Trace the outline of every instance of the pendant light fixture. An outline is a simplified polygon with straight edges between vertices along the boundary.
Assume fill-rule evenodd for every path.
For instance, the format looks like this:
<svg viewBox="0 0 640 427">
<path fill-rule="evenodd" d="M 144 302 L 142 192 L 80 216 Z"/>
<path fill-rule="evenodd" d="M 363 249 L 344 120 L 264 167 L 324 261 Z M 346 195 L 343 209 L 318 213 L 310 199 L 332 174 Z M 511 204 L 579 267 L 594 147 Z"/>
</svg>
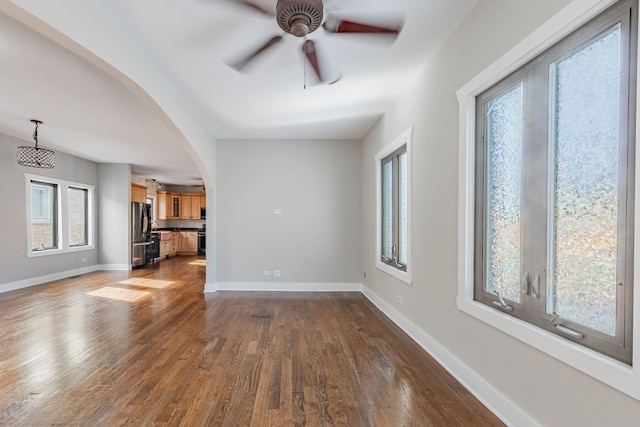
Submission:
<svg viewBox="0 0 640 427">
<path fill-rule="evenodd" d="M 17 149 L 17 162 L 19 165 L 37 168 L 50 169 L 55 167 L 55 153 L 51 150 L 38 147 L 38 125 L 43 123 L 42 121 L 31 119 L 31 122 L 35 124 L 35 130 L 33 136 L 35 143 L 35 147 L 29 146 L 19 146 Z"/>
</svg>

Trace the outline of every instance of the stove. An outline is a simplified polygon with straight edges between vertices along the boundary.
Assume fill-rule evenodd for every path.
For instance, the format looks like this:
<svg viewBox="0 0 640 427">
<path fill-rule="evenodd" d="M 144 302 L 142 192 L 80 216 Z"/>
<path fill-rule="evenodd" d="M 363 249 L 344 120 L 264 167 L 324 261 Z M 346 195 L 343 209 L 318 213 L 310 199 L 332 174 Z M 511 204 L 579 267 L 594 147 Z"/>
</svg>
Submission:
<svg viewBox="0 0 640 427">
<path fill-rule="evenodd" d="M 198 255 L 206 255 L 206 229 L 204 224 L 202 228 L 198 230 L 197 235 L 197 251 Z"/>
</svg>

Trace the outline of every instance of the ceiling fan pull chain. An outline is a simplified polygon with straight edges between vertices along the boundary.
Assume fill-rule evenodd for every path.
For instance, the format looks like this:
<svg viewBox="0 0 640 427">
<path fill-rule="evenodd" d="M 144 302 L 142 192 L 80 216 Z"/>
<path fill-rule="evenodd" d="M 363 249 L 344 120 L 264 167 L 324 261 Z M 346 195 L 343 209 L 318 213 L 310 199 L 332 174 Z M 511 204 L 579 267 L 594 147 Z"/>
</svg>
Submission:
<svg viewBox="0 0 640 427">
<path fill-rule="evenodd" d="M 303 45 L 304 50 L 305 58 L 303 62 L 303 88 L 305 91 L 307 87 L 306 80 L 307 72 L 306 74 L 307 64 L 307 44 L 306 42 L 307 40 L 305 35 L 305 41 Z"/>
</svg>

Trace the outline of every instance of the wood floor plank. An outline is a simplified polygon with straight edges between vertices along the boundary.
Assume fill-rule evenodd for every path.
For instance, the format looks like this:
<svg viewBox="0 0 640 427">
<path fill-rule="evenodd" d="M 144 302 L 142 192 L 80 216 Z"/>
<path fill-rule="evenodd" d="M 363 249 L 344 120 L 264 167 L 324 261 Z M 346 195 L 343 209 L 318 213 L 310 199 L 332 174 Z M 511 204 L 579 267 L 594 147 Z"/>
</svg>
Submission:
<svg viewBox="0 0 640 427">
<path fill-rule="evenodd" d="M 177 257 L 149 267 L 128 272 L 96 272 L 0 295 L 0 426 L 30 425 L 243 426 L 477 426 L 499 426 L 501 422 L 439 365 L 360 293 L 312 293 L 222 292 L 204 295 L 205 268 L 191 263 L 195 257 Z"/>
</svg>

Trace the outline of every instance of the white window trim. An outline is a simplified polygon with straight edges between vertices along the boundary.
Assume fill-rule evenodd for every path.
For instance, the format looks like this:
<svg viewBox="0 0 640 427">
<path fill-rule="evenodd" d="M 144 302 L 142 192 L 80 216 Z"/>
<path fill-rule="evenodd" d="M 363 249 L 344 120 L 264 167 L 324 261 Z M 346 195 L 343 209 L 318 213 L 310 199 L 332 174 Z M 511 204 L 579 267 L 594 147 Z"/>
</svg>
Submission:
<svg viewBox="0 0 640 427">
<path fill-rule="evenodd" d="M 32 258 L 83 251 L 95 249 L 95 226 L 94 203 L 94 186 L 86 184 L 68 181 L 25 173 L 26 210 L 27 234 L 27 257 Z M 31 208 L 31 196 L 30 187 L 31 181 L 35 181 L 57 185 L 57 218 L 58 236 L 59 240 L 58 244 L 58 248 L 39 251 L 32 251 L 32 237 L 30 216 Z M 88 209 L 87 215 L 88 223 L 88 245 L 70 247 L 68 235 L 69 231 L 68 193 L 69 187 L 89 190 L 87 194 L 88 199 L 87 203 Z"/>
<path fill-rule="evenodd" d="M 412 284 L 412 231 L 412 207 L 412 146 L 413 126 L 405 131 L 392 142 L 386 146 L 375 155 L 376 187 L 376 260 L 375 264 L 377 268 L 394 277 L 408 284 Z M 407 163 L 407 190 L 408 194 L 407 209 L 407 262 L 406 271 L 399 270 L 380 261 L 382 252 L 381 242 L 381 238 L 382 217 L 381 213 L 382 207 L 382 189 L 381 160 L 398 149 L 406 143 Z"/>
<path fill-rule="evenodd" d="M 475 133 L 475 97 L 491 86 L 612 5 L 617 0 L 574 0 L 539 28 L 456 92 L 459 103 L 459 172 L 458 193 L 459 201 L 458 224 L 459 233 L 458 250 L 458 288 L 457 305 L 460 310 L 533 347 L 640 401 L 640 292 L 634 292 L 633 351 L 632 367 L 589 349 L 474 301 L 474 201 Z M 640 238 L 636 235 L 634 246 L 634 283 L 640 284 Z M 640 194 L 635 195 L 635 223 L 640 225 Z M 636 171 L 640 171 L 640 150 L 636 150 Z M 636 193 L 640 188 L 640 173 L 636 173 Z M 639 103 L 640 97 L 636 97 L 636 105 L 640 107 Z M 636 133 L 640 135 L 638 119 Z M 640 119 L 640 108 L 635 109 Z"/>
</svg>

